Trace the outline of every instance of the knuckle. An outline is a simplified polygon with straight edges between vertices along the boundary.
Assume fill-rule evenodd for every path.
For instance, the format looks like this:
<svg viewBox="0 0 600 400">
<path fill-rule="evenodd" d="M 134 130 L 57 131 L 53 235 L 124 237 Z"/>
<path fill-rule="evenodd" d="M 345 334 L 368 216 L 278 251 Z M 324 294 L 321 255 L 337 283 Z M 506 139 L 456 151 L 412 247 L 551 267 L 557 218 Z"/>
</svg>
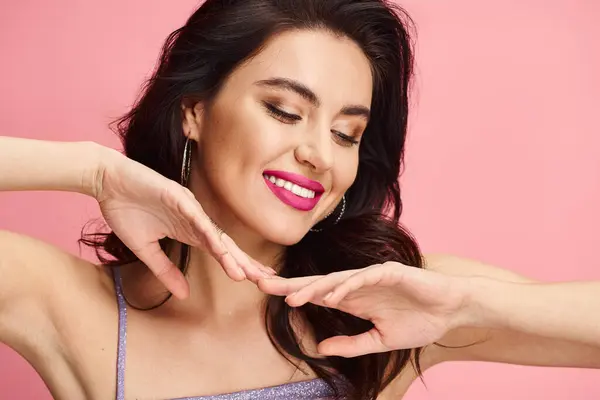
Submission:
<svg viewBox="0 0 600 400">
<path fill-rule="evenodd" d="M 183 192 L 186 196 L 190 197 L 195 198 L 194 194 L 193 193 L 189 188 L 182 186 L 181 187 L 183 188 Z"/>
</svg>

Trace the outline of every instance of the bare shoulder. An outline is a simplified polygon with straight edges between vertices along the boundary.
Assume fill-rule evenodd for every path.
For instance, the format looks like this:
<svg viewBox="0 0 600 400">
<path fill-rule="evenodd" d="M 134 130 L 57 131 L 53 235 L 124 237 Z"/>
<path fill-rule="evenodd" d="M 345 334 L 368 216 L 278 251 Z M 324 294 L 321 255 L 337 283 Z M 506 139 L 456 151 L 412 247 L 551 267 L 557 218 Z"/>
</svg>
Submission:
<svg viewBox="0 0 600 400">
<path fill-rule="evenodd" d="M 37 298 L 43 305 L 51 305 L 61 300 L 71 292 L 102 290 L 109 280 L 104 268 L 95 265 L 46 242 L 24 235 L 12 232 L 0 230 L 0 274 L 3 278 L 0 284 L 0 310 L 13 305 L 21 301 L 33 301 Z"/>
<path fill-rule="evenodd" d="M 63 398 L 65 394 L 74 395 L 83 394 L 76 369 L 79 367 L 74 355 L 82 353 L 76 348 L 81 345 L 77 337 L 86 329 L 95 330 L 97 323 L 107 325 L 115 332 L 117 325 L 110 323 L 116 313 L 112 281 L 106 270 L 50 244 L 28 236 L 0 230 L 0 326 L 0 340 L 19 353 L 37 370 L 57 398 Z"/>
</svg>

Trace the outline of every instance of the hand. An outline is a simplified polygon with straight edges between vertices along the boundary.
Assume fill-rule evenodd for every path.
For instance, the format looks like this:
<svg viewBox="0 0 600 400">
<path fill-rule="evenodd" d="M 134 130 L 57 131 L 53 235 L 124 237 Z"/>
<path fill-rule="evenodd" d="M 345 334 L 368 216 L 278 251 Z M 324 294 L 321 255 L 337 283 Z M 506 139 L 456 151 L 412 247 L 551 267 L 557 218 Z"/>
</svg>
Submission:
<svg viewBox="0 0 600 400">
<path fill-rule="evenodd" d="M 310 302 L 317 305 L 337 309 L 370 321 L 375 325 L 370 331 L 356 336 L 339 336 L 326 339 L 319 344 L 318 349 L 319 354 L 352 357 L 367 354 L 402 349 L 409 349 L 426 346 L 439 340 L 451 329 L 465 324 L 468 311 L 466 307 L 468 294 L 466 278 L 453 277 L 418 268 L 408 267 L 396 262 L 388 262 L 380 265 L 374 265 L 363 269 L 342 271 L 323 276 L 316 276 L 287 279 L 277 277 L 259 280 L 259 289 L 269 294 L 286 296 L 286 302 L 293 307 L 298 307 Z"/>
<path fill-rule="evenodd" d="M 227 275 L 234 280 L 239 281 L 247 278 L 255 282 L 260 278 L 274 274 L 273 270 L 263 266 L 241 251 L 230 237 L 216 228 L 195 198 L 191 191 L 175 182 L 164 177 L 151 169 L 116 152 L 114 157 L 110 157 L 101 170 L 95 192 L 103 215 L 108 225 L 126 246 L 148 267 L 173 295 L 179 298 L 186 298 L 189 293 L 189 287 L 183 275 L 162 250 L 159 244 L 160 239 L 167 237 L 209 252 L 222 266 Z"/>
</svg>

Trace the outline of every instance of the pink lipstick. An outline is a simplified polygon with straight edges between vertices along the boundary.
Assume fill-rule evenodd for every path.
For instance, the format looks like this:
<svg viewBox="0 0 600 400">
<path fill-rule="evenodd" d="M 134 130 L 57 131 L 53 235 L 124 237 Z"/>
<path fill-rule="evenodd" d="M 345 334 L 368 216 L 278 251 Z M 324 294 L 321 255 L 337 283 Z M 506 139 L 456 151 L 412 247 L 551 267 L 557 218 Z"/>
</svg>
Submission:
<svg viewBox="0 0 600 400">
<path fill-rule="evenodd" d="M 318 182 L 307 178 L 301 175 L 283 171 L 273 170 L 267 170 L 263 172 L 263 176 L 268 187 L 282 202 L 296 209 L 303 211 L 310 211 L 315 207 L 325 190 L 323 186 Z"/>
</svg>

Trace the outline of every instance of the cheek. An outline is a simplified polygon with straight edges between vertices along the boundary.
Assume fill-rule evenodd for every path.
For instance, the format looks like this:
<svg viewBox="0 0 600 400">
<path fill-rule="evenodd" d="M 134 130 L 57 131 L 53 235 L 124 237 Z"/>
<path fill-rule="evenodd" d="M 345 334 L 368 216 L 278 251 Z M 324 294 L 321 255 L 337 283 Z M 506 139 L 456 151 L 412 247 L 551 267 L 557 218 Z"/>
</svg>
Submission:
<svg viewBox="0 0 600 400">
<path fill-rule="evenodd" d="M 240 156 L 243 155 L 243 149 L 252 144 L 251 136 L 252 126 L 246 118 L 242 124 L 243 117 L 236 112 L 226 110 L 224 106 L 213 109 L 202 133 L 204 152 L 205 159 L 220 169 L 224 166 L 235 164 L 225 162 L 228 160 L 240 160 Z"/>
<path fill-rule="evenodd" d="M 351 156 L 341 157 L 338 162 L 336 166 L 334 185 L 336 189 L 336 191 L 343 192 L 347 191 L 352 184 L 353 184 L 357 174 L 358 162 L 358 151 L 356 154 Z"/>
<path fill-rule="evenodd" d="M 213 170 L 217 170 L 231 179 L 238 179 L 244 174 L 253 173 L 262 168 L 270 161 L 278 156 L 280 149 L 285 144 L 281 142 L 284 135 L 278 130 L 278 126 L 270 122 L 266 116 L 250 104 L 245 104 L 242 100 L 228 107 L 220 107 L 214 110 L 206 129 L 205 152 L 206 161 Z"/>
</svg>

